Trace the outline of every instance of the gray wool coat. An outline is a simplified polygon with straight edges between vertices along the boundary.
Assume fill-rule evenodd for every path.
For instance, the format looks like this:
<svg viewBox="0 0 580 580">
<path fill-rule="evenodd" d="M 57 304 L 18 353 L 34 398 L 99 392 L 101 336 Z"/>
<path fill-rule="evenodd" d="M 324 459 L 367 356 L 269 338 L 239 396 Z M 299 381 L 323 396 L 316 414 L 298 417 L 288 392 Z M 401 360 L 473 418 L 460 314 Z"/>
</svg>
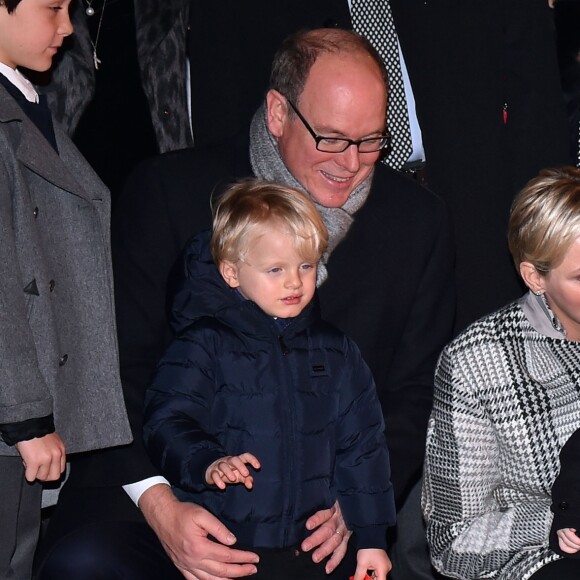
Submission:
<svg viewBox="0 0 580 580">
<path fill-rule="evenodd" d="M 115 323 L 109 233 L 110 203 L 109 192 L 60 127 L 54 124 L 59 156 L 5 89 L 0 85 L 0 424 L 19 422 L 53 414 L 57 431 L 64 441 L 68 453 L 129 443 L 132 437 L 126 414 L 120 382 Z M 0 441 L 0 455 L 17 455 L 16 450 Z"/>
</svg>

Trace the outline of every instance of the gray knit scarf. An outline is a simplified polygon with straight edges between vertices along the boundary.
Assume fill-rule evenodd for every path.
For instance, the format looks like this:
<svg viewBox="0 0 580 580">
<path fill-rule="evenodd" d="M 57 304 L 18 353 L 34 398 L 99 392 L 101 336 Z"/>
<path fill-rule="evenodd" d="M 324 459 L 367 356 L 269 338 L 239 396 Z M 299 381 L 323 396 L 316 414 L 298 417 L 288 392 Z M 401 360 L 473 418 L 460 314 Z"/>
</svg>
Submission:
<svg viewBox="0 0 580 580">
<path fill-rule="evenodd" d="M 250 131 L 250 156 L 252 168 L 255 176 L 259 178 L 293 187 L 309 195 L 320 214 L 329 232 L 329 245 L 318 266 L 317 286 L 321 285 L 327 278 L 326 264 L 332 252 L 345 237 L 354 220 L 354 215 L 365 202 L 369 194 L 372 180 L 372 174 L 353 191 L 344 205 L 339 208 L 329 208 L 321 205 L 314 200 L 308 191 L 294 178 L 281 159 L 275 138 L 268 130 L 266 122 L 266 108 L 264 104 L 258 109 L 253 118 Z"/>
</svg>

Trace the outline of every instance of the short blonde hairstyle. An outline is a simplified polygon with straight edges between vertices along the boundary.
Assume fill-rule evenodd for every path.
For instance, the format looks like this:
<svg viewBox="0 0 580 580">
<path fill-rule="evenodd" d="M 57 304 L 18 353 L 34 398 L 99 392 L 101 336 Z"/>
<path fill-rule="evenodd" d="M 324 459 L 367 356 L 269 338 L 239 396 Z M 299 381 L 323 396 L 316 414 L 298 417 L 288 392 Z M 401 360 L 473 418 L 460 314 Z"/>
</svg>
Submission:
<svg viewBox="0 0 580 580">
<path fill-rule="evenodd" d="M 295 238 L 295 247 L 299 255 L 309 262 L 316 263 L 328 247 L 328 231 L 313 203 L 305 194 L 296 189 L 278 184 L 252 179 L 237 182 L 229 187 L 221 197 L 213 210 L 213 230 L 211 242 L 211 250 L 215 263 L 219 265 L 225 261 L 235 263 L 243 259 L 252 241 L 264 233 L 267 228 L 274 226 L 284 228 Z"/>
<path fill-rule="evenodd" d="M 509 248 L 518 272 L 521 262 L 530 262 L 540 274 L 544 275 L 560 264 L 571 245 L 580 235 L 580 170 L 571 167 L 543 170 L 523 188 L 515 198 L 511 209 L 508 230 Z"/>
</svg>

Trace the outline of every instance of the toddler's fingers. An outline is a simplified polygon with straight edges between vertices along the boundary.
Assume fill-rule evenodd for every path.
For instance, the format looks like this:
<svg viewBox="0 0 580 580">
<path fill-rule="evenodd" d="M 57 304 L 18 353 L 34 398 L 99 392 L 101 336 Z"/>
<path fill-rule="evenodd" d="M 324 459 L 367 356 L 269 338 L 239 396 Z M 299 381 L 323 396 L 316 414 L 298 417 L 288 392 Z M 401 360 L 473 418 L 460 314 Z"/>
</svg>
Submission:
<svg viewBox="0 0 580 580">
<path fill-rule="evenodd" d="M 248 452 L 244 453 L 240 457 L 244 463 L 249 463 L 253 467 L 258 470 L 261 466 L 260 462 L 257 458 L 257 457 L 252 454 Z"/>
<path fill-rule="evenodd" d="M 221 478 L 220 473 L 218 470 L 213 470 L 211 473 L 210 477 L 213 482 L 218 488 L 222 490 L 225 489 L 226 485 Z"/>
<path fill-rule="evenodd" d="M 239 478 L 237 471 L 230 463 L 231 459 L 229 461 L 220 463 L 219 467 L 224 476 L 229 482 L 234 483 L 238 482 Z"/>
<path fill-rule="evenodd" d="M 239 456 L 233 456 L 231 459 L 231 466 L 239 472 L 243 477 L 247 477 L 250 473 L 243 459 L 243 455 Z"/>
</svg>

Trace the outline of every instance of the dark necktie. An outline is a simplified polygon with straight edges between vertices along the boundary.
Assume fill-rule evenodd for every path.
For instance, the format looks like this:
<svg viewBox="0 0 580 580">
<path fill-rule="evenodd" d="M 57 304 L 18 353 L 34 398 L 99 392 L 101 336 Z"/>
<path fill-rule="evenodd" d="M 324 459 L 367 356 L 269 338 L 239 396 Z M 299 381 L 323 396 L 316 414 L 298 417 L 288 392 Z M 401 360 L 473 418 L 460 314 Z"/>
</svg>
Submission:
<svg viewBox="0 0 580 580">
<path fill-rule="evenodd" d="M 57 153 L 58 151 L 51 113 L 47 104 L 45 95 L 39 95 L 39 103 L 29 102 L 20 90 L 3 75 L 0 74 L 0 83 L 15 100 L 26 115 L 36 126 Z"/>
<path fill-rule="evenodd" d="M 404 164 L 412 152 L 412 146 L 408 114 L 400 61 L 397 38 L 390 6 L 387 0 L 352 0 L 351 7 L 351 15 L 354 30 L 368 39 L 382 58 L 388 72 L 389 84 L 389 90 L 387 116 L 387 124 L 391 139 L 391 148 L 383 160 L 385 164 L 395 169 L 400 169 Z"/>
</svg>

